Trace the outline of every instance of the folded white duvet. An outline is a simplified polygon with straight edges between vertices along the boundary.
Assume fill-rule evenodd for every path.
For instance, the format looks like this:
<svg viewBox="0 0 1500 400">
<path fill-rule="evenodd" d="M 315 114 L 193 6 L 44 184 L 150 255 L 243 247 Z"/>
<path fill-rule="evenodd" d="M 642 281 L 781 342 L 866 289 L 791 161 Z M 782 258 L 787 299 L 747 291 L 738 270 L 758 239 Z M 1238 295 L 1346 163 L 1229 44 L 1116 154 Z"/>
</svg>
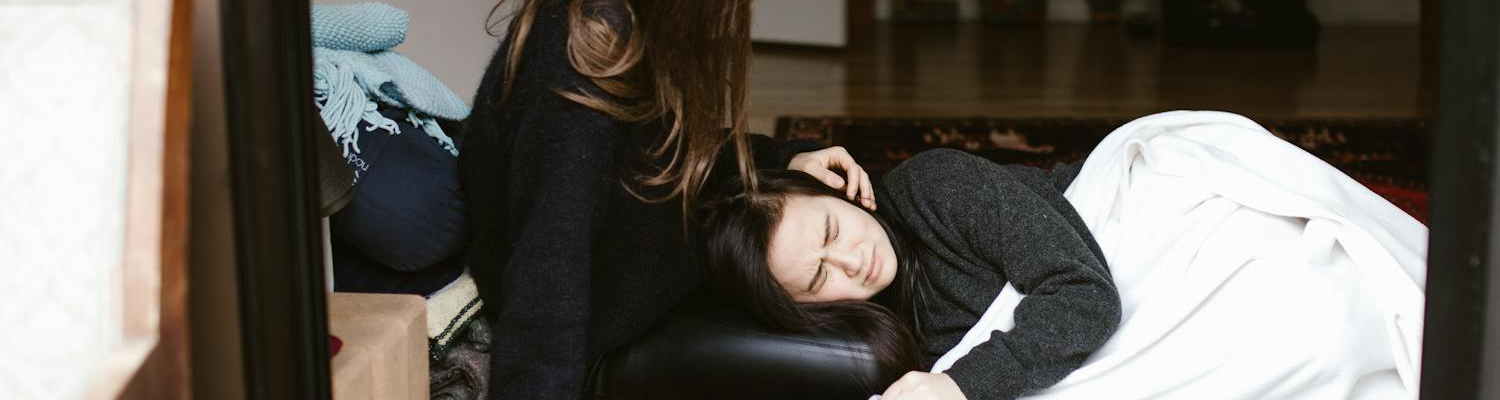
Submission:
<svg viewBox="0 0 1500 400">
<path fill-rule="evenodd" d="M 1147 116 L 1116 129 L 1094 150 L 1066 194 L 1100 244 L 1121 293 L 1123 312 L 1119 331 L 1081 367 L 1053 387 L 1027 397 L 1031 399 L 1416 399 L 1423 317 L 1427 227 L 1318 158 L 1278 138 L 1246 118 L 1229 113 L 1180 111 Z M 1025 297 L 1008 286 L 961 343 L 940 359 L 933 372 L 944 370 L 995 331 L 1013 328 L 1012 310 Z"/>
</svg>

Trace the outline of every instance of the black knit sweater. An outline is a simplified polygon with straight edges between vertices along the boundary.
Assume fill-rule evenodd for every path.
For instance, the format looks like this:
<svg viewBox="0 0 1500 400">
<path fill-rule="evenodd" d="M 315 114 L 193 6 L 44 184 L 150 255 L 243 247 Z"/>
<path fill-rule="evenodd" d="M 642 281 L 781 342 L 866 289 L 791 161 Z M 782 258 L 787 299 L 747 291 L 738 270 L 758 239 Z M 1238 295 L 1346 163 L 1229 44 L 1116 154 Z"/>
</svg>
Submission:
<svg viewBox="0 0 1500 400">
<path fill-rule="evenodd" d="M 1080 366 L 1115 330 L 1120 320 L 1120 299 L 1097 243 L 1062 192 L 1077 172 L 1076 165 L 1054 173 L 1019 165 L 1001 165 L 967 153 L 947 149 L 924 152 L 904 162 L 887 174 L 878 193 L 881 212 L 895 223 L 908 229 L 927 250 L 918 257 L 932 286 L 922 329 L 926 335 L 923 345 L 929 365 L 961 340 L 1008 282 L 1027 296 L 1014 311 L 1016 327 L 1006 332 L 996 331 L 946 371 L 970 400 L 1008 400 L 1052 385 Z"/>
<path fill-rule="evenodd" d="M 623 188 L 637 173 L 650 170 L 644 152 L 664 135 L 666 122 L 624 123 L 558 96 L 554 89 L 573 90 L 610 98 L 571 67 L 566 56 L 566 8 L 554 7 L 540 11 L 525 45 L 510 97 L 502 106 L 495 105 L 502 88 L 509 42 L 503 42 L 488 66 L 474 100 L 474 109 L 466 124 L 458 168 L 469 211 L 471 239 L 467 260 L 494 327 L 489 394 L 492 399 L 568 399 L 580 397 L 587 364 L 643 332 L 700 283 L 698 260 L 685 243 L 680 199 L 651 205 L 635 198 Z M 758 135 L 754 139 L 757 167 L 784 168 L 793 154 L 820 147 L 811 142 L 775 142 Z M 736 178 L 736 164 L 728 151 L 722 151 L 710 180 Z M 626 35 L 630 27 L 617 26 Z"/>
</svg>

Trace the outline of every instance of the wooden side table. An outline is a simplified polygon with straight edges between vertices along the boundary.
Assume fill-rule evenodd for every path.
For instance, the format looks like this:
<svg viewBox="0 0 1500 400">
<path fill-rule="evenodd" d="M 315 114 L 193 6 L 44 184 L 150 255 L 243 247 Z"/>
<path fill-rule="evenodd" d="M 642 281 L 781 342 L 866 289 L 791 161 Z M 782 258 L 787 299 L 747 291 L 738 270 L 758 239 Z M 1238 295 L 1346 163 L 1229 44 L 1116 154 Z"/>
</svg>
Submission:
<svg viewBox="0 0 1500 400">
<path fill-rule="evenodd" d="M 328 293 L 329 332 L 344 341 L 343 349 L 331 360 L 334 399 L 429 399 L 429 385 L 426 327 L 426 307 L 423 297 L 411 295 L 341 293 Z"/>
</svg>

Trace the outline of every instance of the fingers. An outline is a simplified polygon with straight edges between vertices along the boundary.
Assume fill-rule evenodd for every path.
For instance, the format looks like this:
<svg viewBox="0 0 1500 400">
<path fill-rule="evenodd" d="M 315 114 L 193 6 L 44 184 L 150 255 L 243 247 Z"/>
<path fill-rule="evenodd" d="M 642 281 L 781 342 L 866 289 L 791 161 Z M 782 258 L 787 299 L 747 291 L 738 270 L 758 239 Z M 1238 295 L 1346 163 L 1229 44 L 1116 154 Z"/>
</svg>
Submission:
<svg viewBox="0 0 1500 400">
<path fill-rule="evenodd" d="M 846 198 L 871 211 L 876 210 L 873 188 L 869 174 L 853 158 L 844 147 L 835 146 L 816 151 L 797 154 L 787 168 L 809 173 L 821 182 L 833 188 L 843 190 Z"/>
<path fill-rule="evenodd" d="M 827 165 L 831 168 L 837 167 L 842 168 L 853 165 L 857 165 L 846 149 L 841 146 L 833 146 L 820 151 L 826 153 L 827 159 Z"/>
<path fill-rule="evenodd" d="M 846 180 L 830 170 L 824 169 L 814 174 L 815 178 L 832 188 L 840 188 L 845 186 Z"/>
<path fill-rule="evenodd" d="M 848 199 L 852 201 L 856 201 L 863 207 L 871 211 L 875 210 L 874 194 L 869 173 L 856 165 L 846 170 L 847 180 L 850 184 L 843 188 Z"/>
<path fill-rule="evenodd" d="M 858 199 L 859 191 L 862 187 L 860 184 L 863 171 L 859 168 L 846 168 L 847 177 L 846 181 L 848 184 L 843 187 L 846 197 L 850 200 L 854 200 Z"/>
<path fill-rule="evenodd" d="M 861 201 L 864 206 L 871 211 L 875 211 L 877 207 L 871 182 L 871 180 L 868 173 L 864 173 L 861 180 L 862 189 L 861 190 L 862 196 Z"/>
<path fill-rule="evenodd" d="M 828 152 L 829 157 L 826 165 L 831 169 L 836 168 L 844 171 L 846 175 L 846 182 L 851 183 L 843 188 L 847 198 L 852 201 L 856 201 L 865 208 L 871 211 L 876 209 L 871 181 L 868 172 L 861 167 L 844 148 L 836 146 L 824 150 Z M 830 185 L 836 188 L 840 186 Z"/>
</svg>

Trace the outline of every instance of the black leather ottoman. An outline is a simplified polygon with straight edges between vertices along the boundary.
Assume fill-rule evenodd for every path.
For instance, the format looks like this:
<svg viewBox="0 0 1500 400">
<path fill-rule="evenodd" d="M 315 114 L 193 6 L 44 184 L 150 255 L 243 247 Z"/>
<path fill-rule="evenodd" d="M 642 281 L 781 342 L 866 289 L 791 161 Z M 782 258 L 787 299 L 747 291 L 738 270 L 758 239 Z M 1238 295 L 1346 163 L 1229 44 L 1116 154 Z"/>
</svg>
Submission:
<svg viewBox="0 0 1500 400">
<path fill-rule="evenodd" d="M 770 330 L 732 307 L 706 296 L 694 296 L 634 342 L 599 360 L 591 367 L 587 393 L 597 399 L 643 399 L 660 400 L 683 399 L 840 399 L 863 400 L 881 391 L 897 377 L 882 377 L 873 355 L 863 343 L 830 336 L 786 334 Z"/>
</svg>

